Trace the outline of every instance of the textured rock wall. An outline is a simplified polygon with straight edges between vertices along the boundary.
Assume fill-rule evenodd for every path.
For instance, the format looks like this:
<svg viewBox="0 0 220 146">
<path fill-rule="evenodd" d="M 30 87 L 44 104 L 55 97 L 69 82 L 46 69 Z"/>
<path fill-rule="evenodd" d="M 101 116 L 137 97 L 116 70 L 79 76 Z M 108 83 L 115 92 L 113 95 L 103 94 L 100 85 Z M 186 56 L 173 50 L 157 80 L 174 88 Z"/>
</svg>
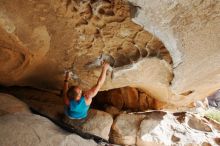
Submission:
<svg viewBox="0 0 220 146">
<path fill-rule="evenodd" d="M 13 69 L 9 70 L 12 75 L 8 75 L 0 81 L 2 85 L 29 85 L 42 88 L 57 89 L 61 88 L 63 77 L 63 73 L 65 69 L 72 70 L 74 74 L 72 84 L 79 84 L 85 89 L 91 87 L 96 81 L 100 73 L 100 67 L 98 67 L 101 59 L 105 59 L 109 60 L 114 70 L 109 75 L 106 83 L 103 89 L 108 89 L 117 88 L 129 85 L 132 86 L 139 86 L 151 90 L 152 87 L 158 86 L 158 88 L 167 88 L 172 78 L 172 69 L 171 71 L 172 60 L 168 52 L 161 41 L 138 25 L 132 22 L 130 18 L 129 3 L 119 0 L 114 1 L 54 1 L 48 2 L 40 1 L 1 1 L 1 26 L 6 34 L 15 40 L 16 44 L 21 44 L 22 48 L 14 51 L 15 54 L 23 49 L 26 51 L 27 58 L 22 59 L 27 62 L 25 68 L 18 64 L 18 70 L 22 73 L 19 77 L 16 72 L 12 72 Z M 12 56 L 7 58 L 2 58 L 2 63 L 13 58 Z M 4 65 L 9 68 L 16 61 L 12 62 Z M 158 92 L 159 96 L 163 94 Z M 6 74 L 4 69 L 2 72 Z M 136 76 L 137 72 L 140 76 Z"/>
<path fill-rule="evenodd" d="M 158 0 L 152 1 L 136 0 L 138 1 L 129 0 L 131 4 L 121 0 L 107 1 L 103 0 L 93 1 L 64 0 L 60 1 L 10 0 L 6 1 L 0 0 L 0 28 L 1 33 L 0 38 L 0 64 L 5 67 L 0 69 L 0 84 L 5 85 L 26 85 L 50 89 L 60 89 L 63 81 L 63 74 L 65 69 L 72 70 L 74 74 L 72 84 L 79 84 L 85 89 L 90 88 L 96 81 L 100 73 L 100 69 L 99 65 L 101 60 L 106 59 L 110 61 L 112 69 L 102 90 L 106 90 L 116 88 L 128 86 L 136 87 L 141 89 L 154 98 L 163 102 L 168 102 L 177 106 L 183 106 L 188 105 L 195 100 L 203 98 L 210 93 L 219 88 L 219 45 L 219 1 L 215 0 L 206 1 L 196 0 L 192 2 L 188 0 L 171 1 L 167 0 L 162 2 Z M 132 16 L 134 23 L 130 20 Z"/>
</svg>

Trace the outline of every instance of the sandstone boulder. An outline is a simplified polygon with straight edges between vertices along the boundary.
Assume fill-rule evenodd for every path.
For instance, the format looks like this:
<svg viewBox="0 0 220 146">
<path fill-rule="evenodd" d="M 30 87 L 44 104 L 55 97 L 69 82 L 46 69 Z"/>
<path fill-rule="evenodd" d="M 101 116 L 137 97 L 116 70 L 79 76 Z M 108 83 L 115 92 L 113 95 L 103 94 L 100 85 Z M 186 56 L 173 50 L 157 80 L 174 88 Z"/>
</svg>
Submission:
<svg viewBox="0 0 220 146">
<path fill-rule="evenodd" d="M 73 146 L 71 145 L 86 146 L 90 145 L 93 146 L 97 146 L 97 142 L 96 144 L 93 140 L 86 140 L 77 135 L 68 133 L 69 132 L 64 131 L 58 127 L 49 120 L 43 117 L 37 115 L 27 114 L 6 114 L 6 115 L 0 117 L 0 145 L 5 146 L 30 146 L 28 145 L 35 146 Z"/>
<path fill-rule="evenodd" d="M 15 97 L 11 95 L 3 93 L 0 93 L 0 115 L 5 114 L 12 113 L 10 114 L 15 113 L 30 113 L 30 111 L 27 105 L 26 104 Z"/>
<path fill-rule="evenodd" d="M 93 134 L 94 135 L 101 137 L 107 140 L 109 139 L 109 135 L 112 123 L 113 123 L 113 119 L 111 115 L 105 112 L 99 110 L 91 109 L 90 109 L 88 113 L 88 116 L 86 121 L 82 126 L 82 131 Z"/>
<path fill-rule="evenodd" d="M 203 144 L 212 145 L 217 145 L 216 141 L 215 143 L 215 138 L 219 136 L 218 130 L 213 128 L 211 128 L 212 124 L 203 118 L 199 116 L 188 113 L 172 113 L 174 114 L 164 112 L 162 116 L 161 113 L 157 112 L 153 112 L 151 113 L 146 115 L 146 118 L 142 121 L 140 125 L 140 129 L 138 133 L 137 145 L 142 146 L 146 145 L 150 143 L 154 143 L 160 145 L 205 145 Z"/>
<path fill-rule="evenodd" d="M 181 112 L 177 113 L 173 113 L 162 111 L 151 111 L 147 112 L 128 114 L 120 114 L 115 120 L 112 126 L 111 135 L 110 140 L 116 144 L 127 145 L 132 145 L 143 146 L 150 145 L 154 146 L 161 145 L 168 145 L 166 146 L 175 145 L 218 145 L 219 130 L 216 125 L 213 124 L 213 122 L 209 121 L 202 117 L 196 114 Z"/>
<path fill-rule="evenodd" d="M 144 115 L 140 115 L 126 114 L 120 114 L 114 121 L 113 126 L 112 124 L 111 134 L 110 138 L 111 142 L 122 145 L 132 145 L 136 144 L 137 133 L 138 131 L 141 120 L 144 118 Z"/>
</svg>

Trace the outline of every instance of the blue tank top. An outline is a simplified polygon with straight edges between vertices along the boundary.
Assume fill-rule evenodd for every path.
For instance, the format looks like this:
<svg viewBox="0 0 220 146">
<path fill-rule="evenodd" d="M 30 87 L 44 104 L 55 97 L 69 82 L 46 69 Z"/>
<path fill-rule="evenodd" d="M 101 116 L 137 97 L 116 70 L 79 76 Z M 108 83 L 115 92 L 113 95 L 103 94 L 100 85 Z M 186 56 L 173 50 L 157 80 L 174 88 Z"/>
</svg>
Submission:
<svg viewBox="0 0 220 146">
<path fill-rule="evenodd" d="M 86 105 L 85 98 L 86 97 L 82 96 L 79 101 L 75 101 L 74 99 L 70 99 L 70 103 L 68 109 L 67 107 L 67 112 L 66 114 L 71 118 L 77 119 L 81 119 L 87 117 L 87 113 L 89 108 L 89 105 Z"/>
</svg>

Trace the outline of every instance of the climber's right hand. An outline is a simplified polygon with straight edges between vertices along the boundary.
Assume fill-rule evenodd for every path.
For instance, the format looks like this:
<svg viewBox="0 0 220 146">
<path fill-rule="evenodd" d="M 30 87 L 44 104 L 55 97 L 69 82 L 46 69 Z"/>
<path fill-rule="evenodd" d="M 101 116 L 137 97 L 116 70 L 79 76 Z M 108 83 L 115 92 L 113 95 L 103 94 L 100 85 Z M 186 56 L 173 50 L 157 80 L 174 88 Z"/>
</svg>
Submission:
<svg viewBox="0 0 220 146">
<path fill-rule="evenodd" d="M 102 62 L 102 66 L 104 70 L 109 70 L 107 69 L 111 66 L 110 65 L 108 62 L 104 61 Z"/>
</svg>

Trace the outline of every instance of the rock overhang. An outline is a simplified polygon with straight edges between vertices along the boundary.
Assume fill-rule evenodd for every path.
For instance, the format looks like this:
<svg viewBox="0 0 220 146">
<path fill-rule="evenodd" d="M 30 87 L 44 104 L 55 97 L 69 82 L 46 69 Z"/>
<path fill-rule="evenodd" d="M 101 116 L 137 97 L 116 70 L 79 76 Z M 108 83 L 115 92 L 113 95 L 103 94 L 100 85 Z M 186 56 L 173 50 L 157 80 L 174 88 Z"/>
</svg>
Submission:
<svg viewBox="0 0 220 146">
<path fill-rule="evenodd" d="M 210 85 L 218 78 L 214 75 L 210 81 L 202 80 L 199 75 L 195 77 L 196 73 L 202 68 L 202 64 L 195 72 L 196 61 L 192 59 L 194 52 L 190 55 L 190 51 L 188 48 L 194 47 L 193 42 L 187 43 L 185 37 L 189 36 L 195 40 L 196 44 L 200 43 L 193 37 L 201 34 L 199 28 L 205 25 L 203 33 L 208 32 L 208 27 L 202 22 L 200 27 L 194 30 L 189 27 L 194 26 L 194 21 L 185 21 L 193 19 L 197 15 L 203 16 L 203 11 L 197 13 L 193 10 L 202 10 L 205 6 L 209 7 L 212 4 L 199 2 L 194 4 L 199 7 L 188 6 L 189 2 L 171 2 L 165 1 L 163 6 L 157 1 L 150 3 L 146 1 L 141 5 L 142 1 L 136 1 L 135 4 L 141 8 L 132 20 L 141 21 L 142 26 L 137 25 L 131 21 L 130 8 L 128 2 L 117 0 L 119 1 L 96 1 L 92 2 L 86 1 L 79 2 L 75 1 L 59 3 L 60 2 L 30 2 L 17 4 L 15 9 L 26 5 L 30 6 L 13 15 L 13 10 L 11 6 L 17 3 L 17 0 L 13 4 L 9 1 L 1 4 L 2 13 L 6 17 L 1 17 L 1 20 L 9 19 L 8 23 L 1 24 L 2 27 L 11 26 L 17 29 L 11 29 L 10 34 L 16 37 L 17 41 L 29 49 L 31 64 L 25 68 L 20 69 L 23 73 L 21 77 L 14 75 L 16 79 L 10 81 L 4 77 L 3 85 L 28 85 L 42 88 L 59 89 L 62 83 L 62 75 L 64 69 L 71 69 L 75 74 L 71 84 L 79 84 L 86 90 L 95 83 L 101 69 L 97 68 L 89 69 L 85 67 L 86 64 L 95 60 L 104 53 L 114 58 L 113 73 L 109 76 L 105 85 L 101 90 L 108 90 L 114 88 L 129 86 L 140 88 L 151 94 L 154 97 L 159 100 L 183 106 L 188 105 L 195 100 L 204 98 L 208 94 L 219 87 L 218 83 Z M 219 56 L 213 54 L 218 43 L 215 42 L 211 49 L 214 59 L 210 62 L 204 62 L 207 65 L 218 60 Z M 215 12 L 214 14 L 209 8 L 208 11 L 211 17 L 208 22 L 213 25 Z M 208 70 L 203 69 L 201 75 L 205 76 L 210 73 Z M 28 15 L 22 15 L 31 8 L 35 9 Z M 217 11 L 218 3 L 212 2 L 214 10 Z M 201 19 L 196 19 L 195 21 L 196 25 Z M 203 45 L 199 47 L 205 53 Z M 188 31 L 190 35 L 183 37 Z M 158 11 L 155 7 L 161 6 Z M 187 17 L 192 13 L 193 17 Z M 218 66 L 214 72 L 218 72 Z M 43 36 L 42 31 L 47 33 Z M 179 17 L 183 13 L 183 18 Z M 194 76 L 197 80 L 192 80 Z M 215 29 L 219 28 L 216 25 Z M 8 25 L 9 23 L 14 25 Z"/>
</svg>

